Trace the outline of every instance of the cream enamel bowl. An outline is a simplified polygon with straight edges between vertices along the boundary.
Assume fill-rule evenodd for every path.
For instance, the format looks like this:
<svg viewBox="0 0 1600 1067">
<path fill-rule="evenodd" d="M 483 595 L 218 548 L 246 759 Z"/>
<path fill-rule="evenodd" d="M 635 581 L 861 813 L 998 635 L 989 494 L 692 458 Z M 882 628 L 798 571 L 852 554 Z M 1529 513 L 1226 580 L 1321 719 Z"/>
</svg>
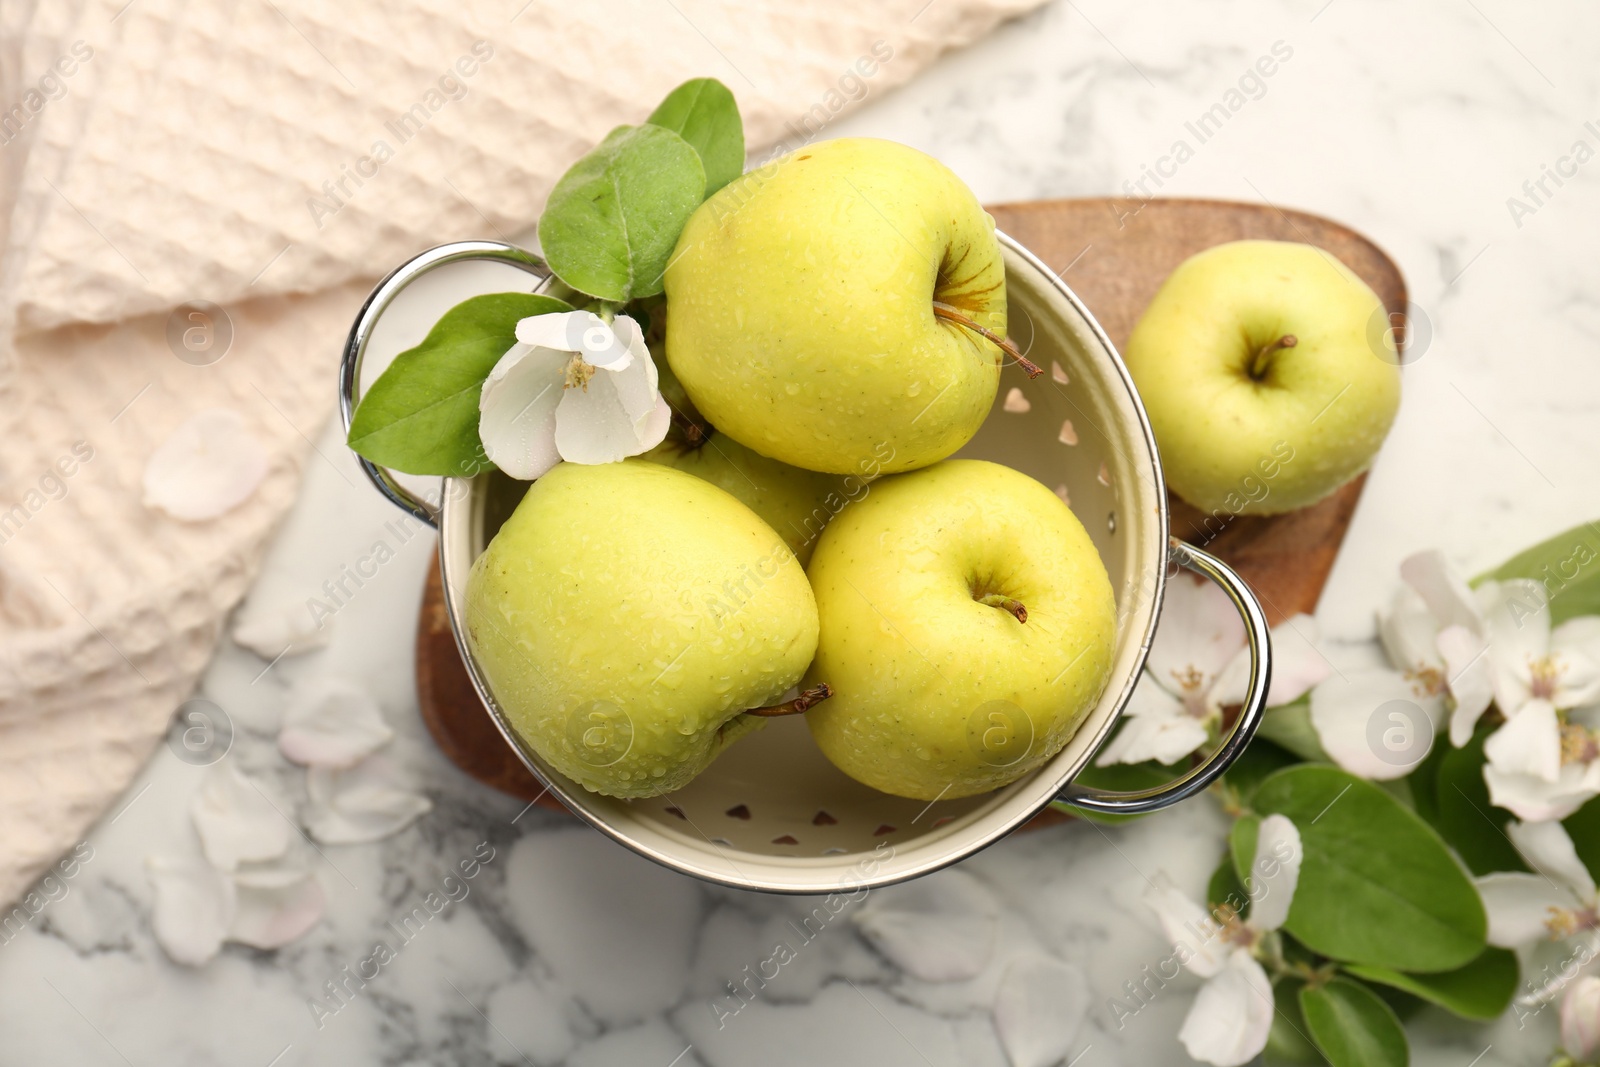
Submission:
<svg viewBox="0 0 1600 1067">
<path fill-rule="evenodd" d="M 1143 408 L 1122 361 L 1092 316 L 1053 273 L 1013 240 L 1002 235 L 1013 338 L 1048 373 L 1030 384 L 1016 366 L 1005 370 L 999 396 L 1019 385 L 1031 401 L 1025 414 L 996 410 L 960 455 L 1003 462 L 1063 491 L 1087 528 L 1110 574 L 1118 602 L 1117 642 L 1106 692 L 1065 747 L 1037 771 L 988 795 L 931 804 L 888 796 L 850 780 L 825 759 L 798 718 L 781 719 L 732 746 L 687 788 L 665 797 L 627 801 L 591 794 L 553 770 L 513 731 L 467 649 L 461 624 L 466 575 L 515 501 L 515 484 L 496 474 L 443 481 L 436 504 L 411 493 L 385 471 L 362 460 L 375 485 L 397 505 L 439 529 L 442 576 L 452 627 L 483 706 L 522 761 L 574 813 L 621 844 L 672 869 L 716 883 L 765 891 L 820 894 L 886 885 L 935 871 L 992 844 L 1052 803 L 1106 813 L 1147 813 L 1192 796 L 1219 776 L 1248 743 L 1262 715 L 1271 667 L 1267 625 L 1256 598 L 1230 568 L 1199 550 L 1170 539 L 1161 463 Z M 1249 694 L 1231 732 L 1211 756 L 1173 783 L 1140 792 L 1112 793 L 1072 783 L 1112 731 L 1142 670 L 1158 617 L 1169 568 L 1189 568 L 1220 584 L 1243 616 L 1253 661 Z M 341 372 L 341 404 L 346 429 L 358 398 L 362 357 L 377 320 L 397 294 L 416 278 L 447 263 L 484 259 L 519 267 L 546 284 L 548 273 L 536 257 L 501 242 L 473 241 L 439 246 L 405 264 L 377 286 L 352 327 Z M 1071 420 L 1077 444 L 1061 443 L 1063 422 Z M 1055 363 L 1065 370 L 1065 385 L 1050 370 Z"/>
</svg>

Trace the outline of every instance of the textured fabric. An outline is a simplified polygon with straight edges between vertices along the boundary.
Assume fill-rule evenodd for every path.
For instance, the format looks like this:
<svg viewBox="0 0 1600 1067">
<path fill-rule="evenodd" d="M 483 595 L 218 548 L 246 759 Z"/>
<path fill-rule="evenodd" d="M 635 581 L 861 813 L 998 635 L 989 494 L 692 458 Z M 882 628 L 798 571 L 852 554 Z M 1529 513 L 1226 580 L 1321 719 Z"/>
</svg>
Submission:
<svg viewBox="0 0 1600 1067">
<path fill-rule="evenodd" d="M 267 540 L 287 507 L 334 399 L 334 368 L 347 326 L 374 278 L 418 250 L 449 239 L 526 232 L 563 167 L 615 125 L 639 121 L 673 84 L 704 73 L 721 77 L 739 98 L 752 148 L 801 143 L 850 106 L 902 82 L 945 50 L 968 42 L 1040 0 L 838 0 L 808 4 L 701 2 L 572 3 L 537 0 L 421 0 L 400 4 L 280 0 L 11 0 L 0 9 L 0 521 L 0 900 L 12 899 L 107 810 L 149 756 L 208 659 L 226 614 L 246 590 Z M 147 458 L 186 417 L 211 406 L 233 409 L 271 453 L 268 478 L 245 503 L 215 520 L 184 524 L 144 505 L 139 483 Z M 197 366 L 176 357 L 168 336 L 172 309 L 194 299 L 225 307 L 233 344 L 221 361 Z"/>
</svg>

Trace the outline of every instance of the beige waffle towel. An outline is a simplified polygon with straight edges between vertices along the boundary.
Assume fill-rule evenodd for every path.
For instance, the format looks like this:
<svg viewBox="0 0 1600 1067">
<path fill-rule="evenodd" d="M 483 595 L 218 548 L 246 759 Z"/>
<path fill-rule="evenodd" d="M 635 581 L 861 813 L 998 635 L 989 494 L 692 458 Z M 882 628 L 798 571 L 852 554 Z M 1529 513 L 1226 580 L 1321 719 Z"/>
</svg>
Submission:
<svg viewBox="0 0 1600 1067">
<path fill-rule="evenodd" d="M 967 43 L 1040 0 L 837 0 L 800 4 L 706 0 L 419 0 L 381 5 L 350 0 L 16 0 L 0 9 L 0 612 L 0 900 L 10 900 L 89 829 L 140 769 L 208 659 L 225 615 L 244 593 L 266 542 L 288 505 L 334 397 L 334 365 L 351 317 L 376 276 L 432 243 L 526 230 L 563 167 L 617 123 L 636 122 L 677 82 L 707 73 L 722 78 L 739 97 L 752 147 L 800 143 L 860 100 L 885 93 L 947 50 Z M 235 410 L 272 455 L 268 478 L 244 504 L 209 522 L 182 523 L 144 505 L 139 482 L 148 456 L 187 417 L 208 406 Z M 233 345 L 221 361 L 199 367 L 176 358 L 167 336 L 171 309 L 194 299 L 222 305 L 233 325 Z"/>
</svg>

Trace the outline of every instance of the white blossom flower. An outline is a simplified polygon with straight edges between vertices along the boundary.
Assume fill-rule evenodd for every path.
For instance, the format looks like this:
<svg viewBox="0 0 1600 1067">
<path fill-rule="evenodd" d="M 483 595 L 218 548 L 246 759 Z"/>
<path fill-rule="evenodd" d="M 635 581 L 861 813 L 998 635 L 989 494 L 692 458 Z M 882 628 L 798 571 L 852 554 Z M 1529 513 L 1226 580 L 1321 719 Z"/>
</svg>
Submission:
<svg viewBox="0 0 1600 1067">
<path fill-rule="evenodd" d="M 659 393 L 657 372 L 637 322 L 624 314 L 610 323 L 588 311 L 538 315 L 521 320 L 515 329 L 518 342 L 505 353 L 485 380 L 480 397 L 480 436 L 488 458 L 505 473 L 523 480 L 535 479 L 563 460 L 583 464 L 609 463 L 643 453 L 661 442 L 670 422 L 670 409 Z"/>
<path fill-rule="evenodd" d="M 1400 567 L 1403 584 L 1388 612 L 1379 615 L 1379 637 L 1391 667 L 1354 670 L 1322 682 L 1311 691 L 1310 720 L 1325 751 L 1341 768 L 1369 779 L 1395 779 L 1408 773 L 1428 755 L 1434 735 L 1444 724 L 1448 712 L 1451 742 L 1459 747 L 1471 738 L 1475 724 L 1493 699 L 1485 654 L 1484 621 L 1476 596 L 1435 550 L 1409 556 Z M 1415 706 L 1428 723 L 1381 722 L 1374 731 L 1373 715 L 1396 700 Z M 1383 739 L 1397 735 L 1394 745 Z"/>
<path fill-rule="evenodd" d="M 1303 853 L 1299 831 L 1287 817 L 1274 814 L 1262 819 L 1246 889 L 1252 901 L 1248 920 L 1227 910 L 1215 917 L 1175 888 L 1151 889 L 1144 900 L 1156 912 L 1184 967 L 1205 980 L 1177 1036 L 1191 1057 L 1221 1067 L 1241 1067 L 1265 1049 L 1275 1010 L 1271 981 L 1260 961 L 1265 940 L 1286 921 L 1297 885 Z"/>
<path fill-rule="evenodd" d="M 1523 579 L 1487 584 L 1480 591 L 1489 641 L 1488 658 L 1495 699 L 1506 721 L 1484 744 L 1487 761 L 1483 773 L 1493 803 L 1528 821 L 1563 819 L 1600 793 L 1600 736 L 1594 729 L 1600 698 L 1600 617 L 1584 616 L 1552 627 L 1547 600 L 1541 584 Z"/>
<path fill-rule="evenodd" d="M 1152 760 L 1168 765 L 1192 753 L 1208 740 L 1226 706 L 1243 703 L 1249 678 L 1249 656 L 1244 626 L 1232 602 L 1215 584 L 1179 576 L 1168 582 L 1159 626 L 1143 672 L 1127 707 L 1121 731 L 1103 748 L 1096 762 L 1101 766 Z M 1316 650 L 1317 628 L 1312 617 L 1301 614 L 1286 620 L 1271 631 L 1273 658 L 1268 707 L 1290 703 L 1327 676 L 1328 661 Z"/>
<path fill-rule="evenodd" d="M 1600 904 L 1594 879 L 1578 855 L 1568 832 L 1557 822 L 1509 822 L 1504 830 L 1533 873 L 1498 871 L 1475 879 L 1488 918 L 1487 943 L 1507 949 L 1522 948 L 1543 941 L 1561 941 L 1582 936 L 1592 949 L 1600 935 Z M 1563 974 L 1524 1000 L 1530 1003 L 1547 1001 L 1571 978 Z"/>
<path fill-rule="evenodd" d="M 1593 1063 L 1600 1052 L 1600 977 L 1582 976 L 1568 987 L 1560 1009 L 1560 1027 L 1563 1048 L 1569 1057 L 1581 1063 Z"/>
</svg>

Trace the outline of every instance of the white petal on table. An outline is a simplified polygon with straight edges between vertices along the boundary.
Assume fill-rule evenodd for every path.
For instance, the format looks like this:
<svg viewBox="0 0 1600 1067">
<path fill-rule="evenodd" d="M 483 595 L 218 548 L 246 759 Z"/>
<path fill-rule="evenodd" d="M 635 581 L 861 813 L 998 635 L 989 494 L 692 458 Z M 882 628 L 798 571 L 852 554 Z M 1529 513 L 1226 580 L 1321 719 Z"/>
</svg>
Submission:
<svg viewBox="0 0 1600 1067">
<path fill-rule="evenodd" d="M 1572 909 L 1578 903 L 1571 893 L 1542 875 L 1519 872 L 1495 872 L 1475 879 L 1488 919 L 1487 942 L 1497 947 L 1514 948 L 1549 938 L 1550 932 L 1545 922 L 1552 917 L 1552 910 Z"/>
<path fill-rule="evenodd" d="M 371 756 L 351 768 L 343 770 L 314 767 L 307 772 L 308 805 L 305 816 L 306 826 L 312 837 L 323 844 L 347 844 L 377 841 L 397 833 L 432 808 L 428 797 L 407 788 L 398 766 L 382 756 Z"/>
<path fill-rule="evenodd" d="M 1155 885 L 1147 889 L 1143 896 L 1144 903 L 1154 911 L 1169 941 L 1175 948 L 1182 947 L 1188 949 L 1188 957 L 1183 963 L 1184 967 L 1198 976 L 1209 978 L 1219 973 L 1227 963 L 1231 949 L 1219 936 L 1221 927 L 1207 909 L 1171 885 Z"/>
<path fill-rule="evenodd" d="M 854 912 L 854 921 L 864 937 L 890 962 L 912 976 L 930 982 L 948 982 L 975 977 L 988 963 L 993 952 L 998 918 L 998 903 L 990 891 L 973 876 L 958 870 L 949 870 L 903 885 L 877 891 Z"/>
<path fill-rule="evenodd" d="M 1090 993 L 1086 976 L 1078 966 L 1036 953 L 1030 953 L 1009 963 L 998 987 L 992 1007 L 993 1024 L 1012 1067 L 1050 1067 L 1070 1060 L 1074 1045 L 1090 1005 Z"/>
<path fill-rule="evenodd" d="M 1595 880 L 1577 854 L 1574 843 L 1565 828 L 1558 822 L 1525 822 L 1514 820 L 1506 824 L 1506 833 L 1517 850 L 1536 872 L 1567 887 L 1579 901 L 1594 901 L 1596 894 Z"/>
<path fill-rule="evenodd" d="M 233 760 L 225 759 L 209 768 L 204 782 L 191 800 L 190 813 L 207 859 L 222 871 L 233 871 L 243 862 L 271 860 L 282 855 L 288 848 L 293 830 L 285 815 L 256 782 L 238 769 Z"/>
<path fill-rule="evenodd" d="M 527 480 L 539 477 L 561 460 L 555 444 L 555 414 L 565 392 L 565 368 L 571 357 L 570 353 L 520 343 L 507 350 L 484 381 L 479 401 L 479 432 L 487 457 L 511 477 Z"/>
<path fill-rule="evenodd" d="M 274 949 L 299 938 L 321 918 L 326 908 L 326 898 L 320 882 L 310 872 L 298 869 L 280 868 L 237 873 L 234 878 L 237 908 L 227 933 L 227 939 L 262 949 Z"/>
<path fill-rule="evenodd" d="M 216 408 L 201 410 L 184 422 L 152 453 L 142 474 L 143 498 L 146 505 L 160 509 L 181 520 L 195 522 L 216 518 L 245 501 L 256 490 L 268 471 L 268 454 L 265 447 L 249 430 L 240 416 L 230 409 Z"/>
<path fill-rule="evenodd" d="M 155 892 L 152 925 L 154 935 L 164 951 L 174 962 L 198 967 L 212 959 L 220 949 L 234 918 L 236 907 L 234 888 L 228 875 L 199 860 L 181 861 L 153 857 L 147 860 L 147 870 Z"/>
<path fill-rule="evenodd" d="M 1179 1032 L 1179 1040 L 1192 1057 L 1219 1067 L 1242 1067 L 1265 1049 L 1274 1014 L 1274 1001 L 1270 982 L 1262 966 L 1241 949 L 1233 952 L 1222 970 L 1202 986 Z"/>
<path fill-rule="evenodd" d="M 1560 724 L 1555 708 L 1547 700 L 1535 699 L 1529 701 L 1509 717 L 1508 721 L 1491 735 L 1484 744 L 1484 752 L 1490 764 L 1500 773 L 1529 776 L 1554 785 L 1558 780 L 1561 770 L 1561 747 Z"/>
<path fill-rule="evenodd" d="M 331 636 L 332 628 L 330 619 L 314 620 L 307 605 L 300 603 L 253 611 L 248 606 L 237 615 L 230 632 L 234 642 L 267 660 L 274 660 L 283 655 L 294 655 L 311 651 L 326 646 Z"/>
<path fill-rule="evenodd" d="M 1249 923 L 1261 931 L 1277 930 L 1287 918 L 1298 881 L 1303 855 L 1301 836 L 1294 822 L 1280 814 L 1270 814 L 1261 821 L 1248 884 L 1251 901 Z"/>
<path fill-rule="evenodd" d="M 394 735 L 376 701 L 361 687 L 351 682 L 335 678 L 316 678 L 296 684 L 289 692 L 278 742 L 279 749 L 287 759 L 303 765 L 336 768 L 349 767 L 387 743 Z"/>
<path fill-rule="evenodd" d="M 1375 668 L 1345 671 L 1344 676 L 1331 677 L 1310 690 L 1310 721 L 1325 752 L 1344 770 L 1373 780 L 1390 780 L 1405 776 L 1428 755 L 1444 715 L 1443 695 L 1430 696 L 1418 692 L 1417 687 L 1400 672 Z M 1421 721 L 1404 707 L 1384 708 L 1395 701 L 1415 706 L 1422 713 Z"/>
</svg>

